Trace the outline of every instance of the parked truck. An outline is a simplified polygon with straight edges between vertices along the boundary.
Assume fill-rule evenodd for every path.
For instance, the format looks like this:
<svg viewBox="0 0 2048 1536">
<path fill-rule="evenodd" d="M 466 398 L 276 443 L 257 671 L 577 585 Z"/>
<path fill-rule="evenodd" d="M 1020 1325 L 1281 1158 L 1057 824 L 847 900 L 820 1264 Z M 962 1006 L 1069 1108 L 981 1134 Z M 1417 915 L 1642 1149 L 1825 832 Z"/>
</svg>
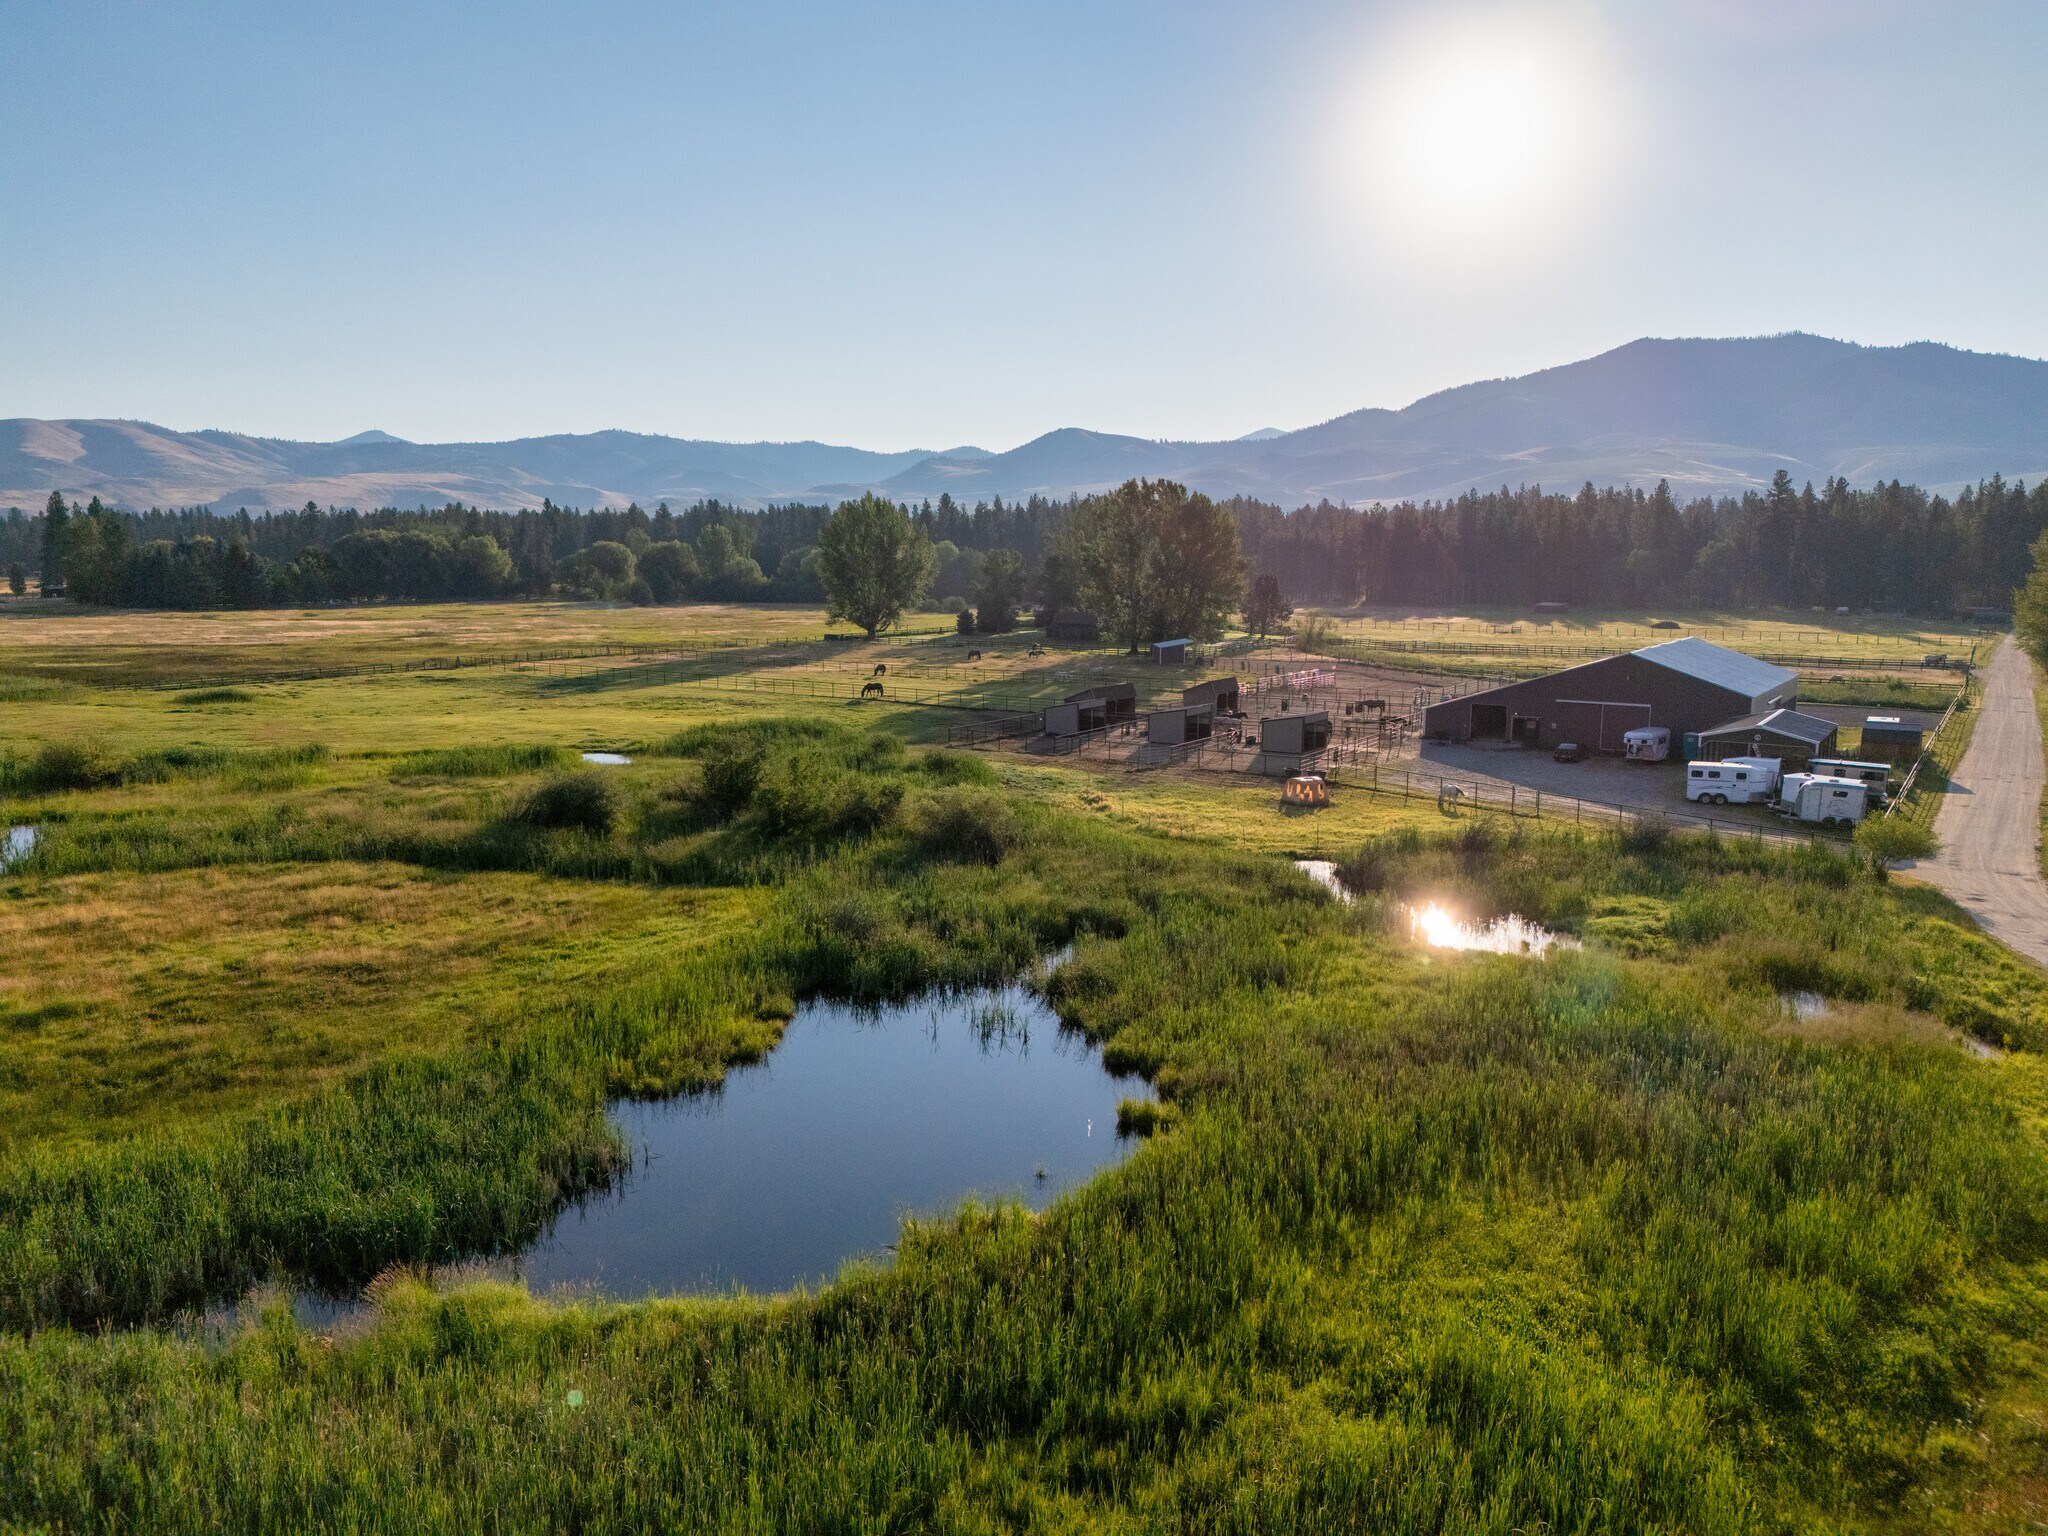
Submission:
<svg viewBox="0 0 2048 1536">
<path fill-rule="evenodd" d="M 1859 780 L 1803 773 L 1785 775 L 1778 807 L 1783 813 L 1799 820 L 1830 827 L 1855 825 L 1864 818 L 1870 803 L 1869 787 Z"/>
</svg>

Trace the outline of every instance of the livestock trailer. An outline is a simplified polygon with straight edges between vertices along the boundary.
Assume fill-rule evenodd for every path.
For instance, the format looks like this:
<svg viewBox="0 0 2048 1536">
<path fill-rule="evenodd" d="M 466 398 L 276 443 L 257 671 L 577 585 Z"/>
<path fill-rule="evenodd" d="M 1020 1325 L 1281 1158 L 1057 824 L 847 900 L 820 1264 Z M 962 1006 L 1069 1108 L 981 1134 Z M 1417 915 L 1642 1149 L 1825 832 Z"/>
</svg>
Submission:
<svg viewBox="0 0 2048 1536">
<path fill-rule="evenodd" d="M 1863 819 L 1869 804 L 1868 787 L 1860 781 L 1803 773 L 1794 773 L 1785 776 L 1778 808 L 1799 820 L 1830 826 L 1852 826 Z"/>
<path fill-rule="evenodd" d="M 1625 732 L 1622 739 L 1625 757 L 1632 761 L 1661 762 L 1669 756 L 1671 733 L 1668 727 L 1638 727 Z"/>
<path fill-rule="evenodd" d="M 1779 765 L 1774 759 L 1701 760 L 1688 763 L 1686 796 L 1689 801 L 1728 804 L 1768 803 L 1776 791 L 1780 780 Z"/>
</svg>

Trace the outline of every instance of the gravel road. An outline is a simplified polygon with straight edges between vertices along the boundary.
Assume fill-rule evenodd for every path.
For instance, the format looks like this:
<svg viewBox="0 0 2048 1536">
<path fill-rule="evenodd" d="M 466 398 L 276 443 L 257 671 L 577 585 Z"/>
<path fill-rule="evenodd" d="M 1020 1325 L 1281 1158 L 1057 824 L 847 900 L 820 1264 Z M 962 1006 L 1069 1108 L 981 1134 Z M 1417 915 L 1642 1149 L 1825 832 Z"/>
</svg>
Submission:
<svg viewBox="0 0 2048 1536">
<path fill-rule="evenodd" d="M 2044 881 L 2039 854 L 2044 767 L 2042 736 L 2034 699 L 2032 667 L 2015 640 L 2009 637 L 1997 649 L 1986 671 L 1975 732 L 1937 816 L 1936 831 L 1943 849 L 1936 859 L 1921 862 L 1916 871 L 1965 907 L 1991 935 L 2036 962 L 2048 966 L 2048 881 Z"/>
</svg>

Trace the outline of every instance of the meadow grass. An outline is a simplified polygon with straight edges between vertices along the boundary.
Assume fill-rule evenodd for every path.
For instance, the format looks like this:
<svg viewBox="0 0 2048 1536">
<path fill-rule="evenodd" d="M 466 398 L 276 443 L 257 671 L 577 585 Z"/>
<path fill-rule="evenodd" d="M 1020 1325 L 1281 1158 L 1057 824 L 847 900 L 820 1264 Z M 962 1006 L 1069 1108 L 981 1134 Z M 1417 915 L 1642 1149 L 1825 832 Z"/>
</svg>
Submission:
<svg viewBox="0 0 2048 1536">
<path fill-rule="evenodd" d="M 1314 817 L 1282 818 L 1270 787 L 905 748 L 888 709 L 781 720 L 747 707 L 567 702 L 543 730 L 530 693 L 451 685 L 447 716 L 409 717 L 423 686 L 393 678 L 210 716 L 224 751 L 335 740 L 298 783 L 236 789 L 226 766 L 18 795 L 47 840 L 0 888 L 7 944 L 0 1077 L 23 1107 L 66 1078 L 80 1086 L 0 1144 L 0 1517 L 31 1530 L 652 1530 L 1757 1531 L 2005 1528 L 2042 1473 L 2040 1324 L 2048 1293 L 2048 1081 L 2040 1070 L 2048 986 L 1931 889 L 1883 882 L 1827 849 L 1466 821 L 1359 794 Z M 893 1267 L 856 1266 L 815 1295 L 637 1303 L 539 1302 L 498 1283 L 434 1288 L 403 1269 L 515 1246 L 620 1166 L 607 1100 L 696 1089 L 771 1048 L 800 997 L 879 1000 L 1014 975 L 1070 944 L 1047 988 L 1062 1017 L 1159 1090 L 1138 1154 L 1042 1214 L 977 1206 L 905 1226 Z M 607 830 L 534 826 L 518 812 L 559 761 L 518 745 L 553 738 L 635 743 Z M 356 1286 L 383 1272 L 370 1320 L 326 1335 L 276 1309 L 215 1336 L 151 1325 L 260 1281 Z M 1515 910 L 1586 945 L 1544 961 L 1426 951 L 1407 938 L 1405 906 L 1428 898 L 1480 917 Z M 389 752 L 514 748 L 475 773 L 405 773 L 371 744 L 383 716 Z M 165 695 L 125 738 L 128 758 L 172 744 L 193 719 Z M 1354 897 L 1337 903 L 1273 854 L 1338 854 Z M 1788 1014 L 1786 991 L 1829 998 L 1823 1021 Z M 145 1090 L 120 1084 L 129 1051 L 158 1071 Z M 1978 1061 L 1962 1034 L 2012 1051 Z"/>
</svg>

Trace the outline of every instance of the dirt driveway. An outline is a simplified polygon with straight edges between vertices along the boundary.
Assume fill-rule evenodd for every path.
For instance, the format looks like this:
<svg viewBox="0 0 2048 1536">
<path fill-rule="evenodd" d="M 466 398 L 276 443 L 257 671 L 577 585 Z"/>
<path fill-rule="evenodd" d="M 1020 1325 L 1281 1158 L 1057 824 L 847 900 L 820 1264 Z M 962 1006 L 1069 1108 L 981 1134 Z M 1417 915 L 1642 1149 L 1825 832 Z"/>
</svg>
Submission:
<svg viewBox="0 0 2048 1536">
<path fill-rule="evenodd" d="M 2044 772 L 2042 735 L 2034 700 L 2032 667 L 2014 639 L 2004 640 L 1985 672 L 1979 719 L 1971 743 L 1952 779 L 1935 827 L 1943 849 L 1937 858 L 1920 863 L 1918 872 L 1970 911 L 1987 932 L 2037 963 L 2048 965 L 2048 881 L 2044 881 L 2039 855 L 2040 819 Z"/>
</svg>

